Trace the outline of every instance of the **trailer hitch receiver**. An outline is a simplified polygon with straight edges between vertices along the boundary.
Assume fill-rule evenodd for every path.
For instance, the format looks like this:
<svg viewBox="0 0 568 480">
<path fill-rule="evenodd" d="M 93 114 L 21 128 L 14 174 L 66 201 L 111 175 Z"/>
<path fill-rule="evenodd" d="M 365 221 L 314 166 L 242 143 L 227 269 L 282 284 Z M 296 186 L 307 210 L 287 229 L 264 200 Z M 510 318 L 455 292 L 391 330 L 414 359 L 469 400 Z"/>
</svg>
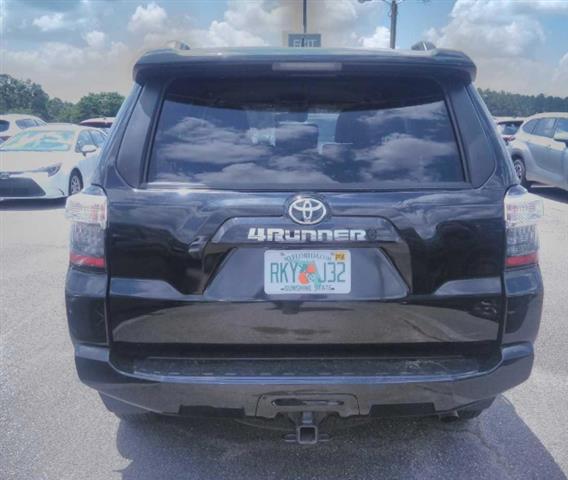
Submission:
<svg viewBox="0 0 568 480">
<path fill-rule="evenodd" d="M 297 443 L 301 445 L 312 445 L 317 443 L 320 441 L 328 441 L 330 438 L 328 434 L 319 432 L 319 425 L 323 419 L 328 415 L 324 413 L 314 414 L 314 412 L 302 412 L 300 413 L 290 413 L 289 418 L 295 423 L 296 427 L 295 433 L 289 433 L 284 436 L 284 441 L 291 443 Z"/>
</svg>

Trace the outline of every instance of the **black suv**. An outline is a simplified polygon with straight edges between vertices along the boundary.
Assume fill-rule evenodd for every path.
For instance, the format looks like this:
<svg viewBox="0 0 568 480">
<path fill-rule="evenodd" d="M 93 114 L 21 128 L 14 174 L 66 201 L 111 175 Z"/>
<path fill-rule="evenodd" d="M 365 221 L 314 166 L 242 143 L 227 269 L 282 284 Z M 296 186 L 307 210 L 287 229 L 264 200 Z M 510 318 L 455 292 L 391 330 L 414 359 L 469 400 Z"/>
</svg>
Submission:
<svg viewBox="0 0 568 480">
<path fill-rule="evenodd" d="M 536 223 L 543 205 L 519 185 L 506 149 L 473 85 L 475 66 L 465 54 L 444 50 L 421 52 L 306 49 L 232 49 L 179 51 L 168 49 L 145 54 L 134 67 L 134 89 L 124 104 L 113 127 L 92 186 L 68 200 L 67 215 L 72 223 L 70 262 L 66 286 L 67 313 L 80 380 L 97 390 L 108 409 L 122 416 L 151 411 L 170 415 L 218 415 L 272 418 L 283 413 L 296 422 L 299 442 L 317 442 L 319 421 L 327 414 L 342 416 L 435 415 L 445 418 L 472 418 L 489 406 L 496 395 L 524 381 L 530 374 L 544 293 L 538 264 Z"/>
</svg>

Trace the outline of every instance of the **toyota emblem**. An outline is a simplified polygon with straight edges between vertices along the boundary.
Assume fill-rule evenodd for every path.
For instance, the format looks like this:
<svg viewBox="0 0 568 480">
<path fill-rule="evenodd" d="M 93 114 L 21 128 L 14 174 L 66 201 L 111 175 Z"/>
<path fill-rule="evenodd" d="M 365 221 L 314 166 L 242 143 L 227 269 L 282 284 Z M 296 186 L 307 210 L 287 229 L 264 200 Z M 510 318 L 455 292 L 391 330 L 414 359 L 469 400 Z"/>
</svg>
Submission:
<svg viewBox="0 0 568 480">
<path fill-rule="evenodd" d="M 327 209 L 323 202 L 314 198 L 302 197 L 295 200 L 289 205 L 288 214 L 293 221 L 299 224 L 306 225 L 313 225 L 322 221 L 325 217 L 327 213 Z"/>
</svg>

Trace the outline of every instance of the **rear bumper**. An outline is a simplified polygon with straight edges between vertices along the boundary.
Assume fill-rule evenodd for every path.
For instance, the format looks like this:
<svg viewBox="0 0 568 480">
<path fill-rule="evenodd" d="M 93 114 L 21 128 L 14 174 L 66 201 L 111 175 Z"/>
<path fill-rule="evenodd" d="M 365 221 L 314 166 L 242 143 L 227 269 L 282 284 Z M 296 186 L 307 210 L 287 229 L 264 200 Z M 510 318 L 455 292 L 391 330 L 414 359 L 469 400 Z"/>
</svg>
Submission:
<svg viewBox="0 0 568 480">
<path fill-rule="evenodd" d="M 464 369 L 419 370 L 414 374 L 408 370 L 398 375 L 391 373 L 370 375 L 367 371 L 354 376 L 346 373 L 319 375 L 286 374 L 236 374 L 230 371 L 223 375 L 214 371 L 198 374 L 179 372 L 121 370 L 110 361 L 108 348 L 77 344 L 75 351 L 76 366 L 81 381 L 105 395 L 143 409 L 160 413 L 175 414 L 209 412 L 268 417 L 287 411 L 286 406 L 305 400 L 316 406 L 301 409 L 334 411 L 342 416 L 399 414 L 404 415 L 420 414 L 424 415 L 448 412 L 492 397 L 523 382 L 530 374 L 533 362 L 533 348 L 531 343 L 521 343 L 502 347 L 499 358 L 486 369 L 474 370 L 464 364 Z"/>
</svg>

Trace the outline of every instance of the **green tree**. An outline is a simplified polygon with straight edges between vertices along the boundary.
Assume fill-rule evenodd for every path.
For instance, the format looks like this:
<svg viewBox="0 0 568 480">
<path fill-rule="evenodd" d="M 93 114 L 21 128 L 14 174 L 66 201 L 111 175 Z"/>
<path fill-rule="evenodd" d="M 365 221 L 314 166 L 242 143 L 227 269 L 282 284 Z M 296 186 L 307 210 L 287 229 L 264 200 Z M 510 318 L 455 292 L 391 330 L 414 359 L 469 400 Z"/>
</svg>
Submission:
<svg viewBox="0 0 568 480">
<path fill-rule="evenodd" d="M 93 117 L 102 117 L 100 116 L 110 117 L 115 116 L 124 100 L 123 96 L 115 92 L 104 92 L 100 93 L 90 93 L 79 100 L 75 107 L 75 121 L 81 121 Z"/>
<path fill-rule="evenodd" d="M 0 114 L 5 113 L 29 113 L 47 119 L 47 105 L 49 97 L 43 90 L 41 86 L 28 80 L 23 81 L 6 74 L 0 74 Z"/>
<path fill-rule="evenodd" d="M 23 80 L 17 79 L 7 74 L 0 74 L 0 114 L 13 113 L 26 113 L 35 115 L 49 122 L 66 122 L 75 123 L 91 117 L 115 116 L 124 100 L 123 96 L 116 92 L 91 93 L 81 98 L 77 104 L 64 101 L 58 98 L 50 99 L 48 95 L 39 84 L 34 83 L 29 80 Z"/>
<path fill-rule="evenodd" d="M 568 97 L 563 98 L 559 97 L 545 96 L 542 93 L 536 96 L 515 94 L 502 91 L 499 92 L 487 89 L 480 89 L 479 91 L 491 113 L 495 116 L 519 116 L 524 117 L 543 112 L 568 112 Z"/>
<path fill-rule="evenodd" d="M 48 101 L 47 108 L 47 117 L 49 121 L 60 122 L 74 122 L 76 114 L 75 109 L 75 105 L 70 102 L 65 102 L 58 98 L 53 98 Z"/>
</svg>

